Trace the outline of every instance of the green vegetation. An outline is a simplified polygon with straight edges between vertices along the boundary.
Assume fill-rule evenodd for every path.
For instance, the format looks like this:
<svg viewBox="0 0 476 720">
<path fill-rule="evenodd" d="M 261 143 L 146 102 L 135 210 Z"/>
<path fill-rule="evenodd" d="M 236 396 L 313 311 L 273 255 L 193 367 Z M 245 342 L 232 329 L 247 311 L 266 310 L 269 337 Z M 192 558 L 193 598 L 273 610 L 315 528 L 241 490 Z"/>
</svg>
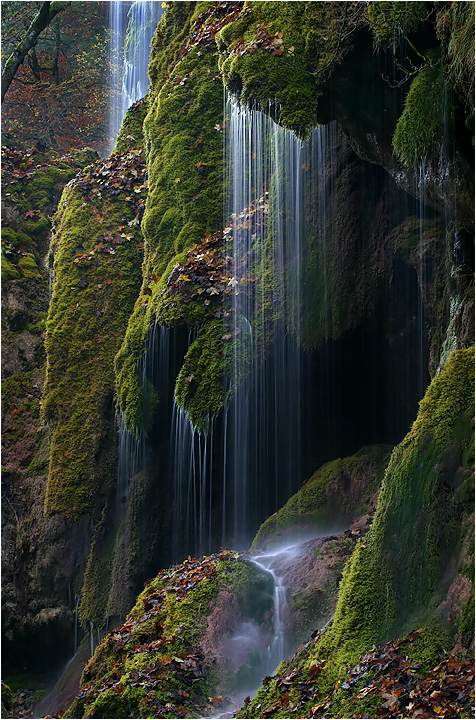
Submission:
<svg viewBox="0 0 476 720">
<path fill-rule="evenodd" d="M 422 2 L 403 3 L 399 2 L 369 2 L 367 12 L 376 47 L 383 46 L 395 50 L 404 38 L 413 36 L 421 23 L 429 15 L 428 3 Z"/>
<path fill-rule="evenodd" d="M 12 691 L 8 685 L 2 682 L 1 687 L 1 704 L 2 714 L 4 717 L 6 713 L 11 713 L 13 710 L 13 695 Z"/>
<path fill-rule="evenodd" d="M 246 5 L 238 17 L 217 33 L 216 40 L 221 54 L 220 66 L 226 85 L 232 93 L 239 95 L 242 101 L 250 104 L 256 101 L 264 109 L 277 116 L 279 123 L 304 137 L 316 123 L 317 102 L 320 92 L 320 87 L 324 85 L 350 48 L 350 34 L 363 22 L 364 8 L 357 5 L 349 9 L 346 4 L 328 3 L 307 3 L 252 2 Z"/>
<path fill-rule="evenodd" d="M 451 76 L 454 87 L 458 95 L 463 101 L 468 114 L 467 122 L 469 127 L 474 127 L 474 79 L 475 57 L 475 7 L 473 2 L 463 2 L 453 2 L 448 6 L 443 6 L 438 14 L 437 28 L 438 34 L 446 48 L 448 63 L 448 70 Z"/>
<path fill-rule="evenodd" d="M 72 519 L 90 511 L 97 496 L 106 492 L 113 478 L 115 461 L 112 444 L 106 453 L 103 444 L 112 429 L 113 359 L 119 347 L 139 287 L 142 250 L 142 238 L 136 222 L 137 198 L 144 189 L 141 177 L 143 171 L 139 155 L 127 154 L 112 161 L 101 162 L 65 191 L 56 218 L 56 233 L 52 247 L 54 254 L 54 283 L 46 329 L 47 375 L 43 398 L 43 412 L 45 419 L 53 424 L 49 478 L 45 505 L 47 512 L 58 512 Z M 99 178 L 108 177 L 110 194 L 99 192 L 95 174 Z M 126 196 L 131 182 L 139 191 L 138 195 Z"/>
<path fill-rule="evenodd" d="M 474 401 L 473 371 L 474 363 L 474 348 L 454 353 L 439 375 L 434 378 L 420 404 L 420 410 L 410 432 L 393 453 L 384 480 L 372 529 L 365 541 L 358 546 L 345 570 L 334 620 L 328 643 L 339 663 L 354 657 L 375 643 L 386 639 L 426 612 L 436 591 L 446 553 L 455 545 L 455 538 L 462 511 L 457 495 L 463 478 L 454 474 L 461 462 L 466 461 L 463 476 L 473 471 L 471 458 L 464 455 L 472 433 L 470 416 Z"/>
<path fill-rule="evenodd" d="M 393 140 L 393 146 L 396 153 L 401 162 L 408 167 L 414 167 L 423 162 L 428 162 L 437 155 L 441 147 L 444 132 L 451 118 L 446 116 L 449 111 L 447 88 L 444 74 L 440 66 L 425 65 L 413 80 L 405 102 L 405 108 L 397 124 Z"/>
<path fill-rule="evenodd" d="M 283 661 L 274 676 L 266 678 L 253 701 L 247 704 L 236 716 L 242 718 L 272 717 L 277 718 L 310 717 L 325 713 L 334 718 L 365 717 L 388 717 L 393 712 L 403 712 L 406 717 L 418 717 L 430 708 L 438 708 L 441 714 L 445 711 L 451 716 L 465 717 L 470 711 L 473 683 L 473 659 L 447 654 L 450 648 L 449 639 L 441 625 L 431 623 L 418 630 L 414 630 L 399 639 L 377 647 L 361 655 L 357 663 L 337 667 L 319 656 L 325 635 L 320 634 L 298 650 L 292 659 Z"/>
<path fill-rule="evenodd" d="M 193 426 L 200 432 L 207 430 L 209 423 L 223 406 L 223 377 L 222 342 L 223 325 L 218 322 L 210 322 L 201 328 L 198 336 L 189 349 L 185 357 L 183 366 L 177 378 L 175 394 L 176 402 L 187 415 Z"/>
<path fill-rule="evenodd" d="M 253 619 L 261 625 L 272 604 L 272 583 L 269 576 L 235 553 L 223 551 L 199 561 L 190 558 L 183 563 L 163 571 L 146 586 L 123 625 L 108 634 L 86 666 L 81 681 L 81 691 L 65 717 L 195 717 L 212 711 L 224 701 L 221 697 L 214 697 L 224 680 L 216 664 L 217 644 L 243 619 Z M 233 618 L 223 598 L 236 604 Z M 216 635 L 216 624 L 221 624 L 223 632 Z M 202 644 L 208 649 L 204 655 Z"/>
<path fill-rule="evenodd" d="M 206 3 L 198 3 L 193 16 L 194 4 L 181 3 L 172 5 L 163 16 L 154 38 L 150 74 L 151 79 L 150 106 L 144 125 L 149 177 L 149 195 L 142 225 L 145 241 L 142 291 L 144 296 L 138 299 L 122 345 L 115 361 L 118 404 L 124 414 L 126 426 L 133 431 L 143 430 L 142 417 L 142 389 L 137 373 L 137 360 L 143 352 L 147 328 L 158 318 L 160 322 L 173 325 L 183 323 L 193 328 L 203 322 L 203 305 L 193 302 L 186 307 L 177 302 L 177 313 L 166 310 L 162 294 L 174 266 L 183 260 L 183 252 L 221 228 L 223 183 L 222 164 L 222 117 L 223 93 L 213 38 L 198 45 L 185 35 L 190 23 L 195 20 L 194 30 L 199 33 L 202 24 L 213 16 L 214 9 Z M 204 387 L 198 388 L 195 380 L 193 409 L 183 385 L 177 389 L 184 408 L 192 410 L 194 423 L 203 427 L 209 414 L 213 414 L 218 406 L 215 392 L 208 407 L 203 405 L 210 382 L 217 383 L 218 367 L 205 377 L 203 369 L 191 368 L 191 359 L 196 356 L 196 349 L 189 355 L 187 368 L 191 369 L 183 379 L 193 374 L 204 379 Z M 201 337 L 211 338 L 211 331 L 205 331 Z M 208 355 L 216 349 L 215 337 Z"/>
<path fill-rule="evenodd" d="M 114 147 L 114 153 L 121 154 L 137 148 L 143 148 L 144 144 L 143 129 L 144 120 L 148 110 L 147 97 L 133 104 L 127 111 L 124 116 L 116 143 Z"/>
<path fill-rule="evenodd" d="M 283 507 L 265 521 L 259 530 L 252 544 L 252 549 L 263 549 L 283 541 L 283 536 L 318 530 L 323 534 L 332 532 L 337 526 L 346 527 L 355 519 L 372 508 L 376 500 L 376 495 L 381 485 L 390 450 L 389 446 L 371 446 L 363 448 L 353 456 L 324 464 Z"/>
</svg>

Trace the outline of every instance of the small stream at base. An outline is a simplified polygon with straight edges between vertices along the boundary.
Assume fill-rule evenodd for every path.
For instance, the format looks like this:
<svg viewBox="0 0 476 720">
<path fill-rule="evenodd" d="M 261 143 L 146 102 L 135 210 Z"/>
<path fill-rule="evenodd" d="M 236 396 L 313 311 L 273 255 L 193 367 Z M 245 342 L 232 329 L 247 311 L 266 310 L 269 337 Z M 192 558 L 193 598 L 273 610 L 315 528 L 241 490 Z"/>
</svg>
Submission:
<svg viewBox="0 0 476 720">
<path fill-rule="evenodd" d="M 276 667 L 287 654 L 287 647 L 285 635 L 285 620 L 288 609 L 286 593 L 286 589 L 283 584 L 283 579 L 272 568 L 276 553 L 272 554 L 264 554 L 252 558 L 252 562 L 260 568 L 272 575 L 274 588 L 273 597 L 274 602 L 273 615 L 273 637 L 271 642 L 267 649 L 269 672 L 273 672 Z M 285 552 L 276 554 L 285 554 Z"/>
<path fill-rule="evenodd" d="M 246 697 L 253 698 L 267 675 L 273 675 L 281 661 L 292 653 L 293 649 L 286 636 L 286 629 L 289 618 L 289 610 L 287 600 L 287 590 L 283 578 L 287 569 L 298 558 L 306 552 L 308 541 L 302 541 L 296 544 L 251 557 L 248 559 L 263 572 L 271 575 L 273 582 L 273 606 L 272 635 L 264 634 L 256 623 L 249 621 L 242 622 L 234 635 L 229 638 L 227 645 L 228 652 L 235 657 L 241 657 L 245 663 L 247 657 L 253 657 L 253 677 L 248 673 L 248 682 L 229 694 L 230 703 L 209 719 L 217 720 L 230 718 L 242 707 Z"/>
</svg>

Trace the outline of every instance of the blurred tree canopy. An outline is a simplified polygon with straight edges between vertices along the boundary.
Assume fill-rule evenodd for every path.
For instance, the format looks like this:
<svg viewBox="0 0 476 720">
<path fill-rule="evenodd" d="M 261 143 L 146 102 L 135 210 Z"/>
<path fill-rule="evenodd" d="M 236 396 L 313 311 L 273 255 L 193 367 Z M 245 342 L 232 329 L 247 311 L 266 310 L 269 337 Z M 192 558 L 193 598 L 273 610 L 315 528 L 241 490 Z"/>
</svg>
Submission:
<svg viewBox="0 0 476 720">
<path fill-rule="evenodd" d="M 74 1 L 55 16 L 38 37 L 15 74 L 2 105 L 2 143 L 22 147 L 29 147 L 39 142 L 60 152 L 75 147 L 91 146 L 103 154 L 108 144 L 108 109 L 109 81 L 111 74 L 109 54 L 108 3 Z M 16 47 L 26 36 L 32 22 L 43 7 L 43 2 L 6 1 L 1 5 L 2 51 L 2 69 Z"/>
</svg>

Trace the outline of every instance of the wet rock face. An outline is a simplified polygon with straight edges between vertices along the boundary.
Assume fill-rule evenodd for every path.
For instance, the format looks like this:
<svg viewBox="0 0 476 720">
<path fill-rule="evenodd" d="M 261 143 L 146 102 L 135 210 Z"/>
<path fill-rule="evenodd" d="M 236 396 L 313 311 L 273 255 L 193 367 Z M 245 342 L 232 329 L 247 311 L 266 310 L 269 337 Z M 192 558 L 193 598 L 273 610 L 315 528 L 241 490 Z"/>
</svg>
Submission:
<svg viewBox="0 0 476 720">
<path fill-rule="evenodd" d="M 256 560 L 267 561 L 267 566 L 274 574 L 279 583 L 285 590 L 286 602 L 283 610 L 287 651 L 291 651 L 307 639 L 312 632 L 325 626 L 333 616 L 337 601 L 339 586 L 344 566 L 354 550 L 357 540 L 365 536 L 370 528 L 373 515 L 373 509 L 354 522 L 349 529 L 341 533 L 315 538 L 307 541 L 272 551 L 270 555 L 259 555 Z"/>
<path fill-rule="evenodd" d="M 2 290 L 2 335 L 3 339 L 2 350 L 2 378 L 6 378 L 17 373 L 40 367 L 44 360 L 44 354 L 43 339 L 38 331 L 32 328 L 35 318 L 46 314 L 48 306 L 48 286 L 44 280 L 30 282 L 27 287 L 22 280 L 7 282 Z"/>
</svg>

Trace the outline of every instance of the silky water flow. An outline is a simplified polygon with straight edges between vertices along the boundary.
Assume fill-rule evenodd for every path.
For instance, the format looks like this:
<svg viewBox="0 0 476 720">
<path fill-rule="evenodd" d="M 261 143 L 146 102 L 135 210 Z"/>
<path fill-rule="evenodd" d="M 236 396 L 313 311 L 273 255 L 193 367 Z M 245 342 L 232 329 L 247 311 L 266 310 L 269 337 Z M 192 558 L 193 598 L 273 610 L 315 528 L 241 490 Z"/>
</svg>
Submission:
<svg viewBox="0 0 476 720">
<path fill-rule="evenodd" d="M 149 83 L 148 76 L 148 67 L 151 41 L 158 23 L 163 13 L 162 3 L 154 0 L 138 0 L 134 2 L 126 0 L 114 0 L 109 3 L 109 25 L 111 32 L 111 40 L 109 56 L 111 68 L 110 94 L 109 133 L 111 141 L 110 151 L 112 151 L 118 135 L 124 115 L 131 106 L 146 95 Z"/>
</svg>

